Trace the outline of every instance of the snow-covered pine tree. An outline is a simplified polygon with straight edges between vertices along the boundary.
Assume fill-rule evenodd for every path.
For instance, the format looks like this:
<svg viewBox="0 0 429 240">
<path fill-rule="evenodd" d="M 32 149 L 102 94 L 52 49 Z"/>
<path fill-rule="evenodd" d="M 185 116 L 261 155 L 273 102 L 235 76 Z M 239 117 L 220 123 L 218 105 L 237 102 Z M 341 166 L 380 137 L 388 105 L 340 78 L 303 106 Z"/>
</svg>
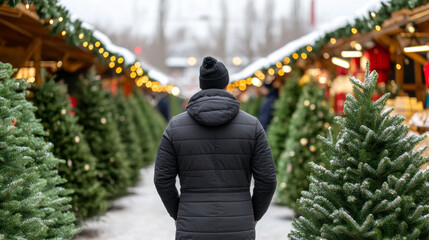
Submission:
<svg viewBox="0 0 429 240">
<path fill-rule="evenodd" d="M 70 195 L 72 191 L 61 186 L 67 181 L 59 176 L 55 166 L 64 162 L 56 157 L 51 152 L 52 144 L 44 141 L 43 136 L 47 135 L 39 121 L 34 114 L 36 107 L 26 99 L 28 84 L 22 79 L 10 78 L 14 71 L 10 64 L 0 63 L 0 239 L 71 239 L 78 231 L 75 227 L 75 217 L 70 211 Z"/>
<path fill-rule="evenodd" d="M 327 138 L 322 137 L 325 147 L 322 155 L 328 164 L 326 168 L 312 163 L 312 170 L 309 191 L 303 193 L 299 201 L 301 217 L 294 219 L 293 230 L 288 236 L 292 239 L 308 240 L 313 239 L 354 239 L 358 240 L 369 239 L 429 239 L 429 171 L 418 168 L 429 159 L 420 155 L 425 148 L 413 151 L 414 146 L 424 138 L 419 136 L 406 136 L 409 128 L 402 124 L 404 118 L 398 115 L 389 116 L 393 109 L 382 111 L 389 94 L 386 94 L 374 102 L 371 98 L 375 88 L 378 76 L 376 72 L 369 73 L 369 65 L 367 65 L 364 82 L 351 77 L 350 79 L 354 86 L 354 96 L 348 94 L 344 109 L 345 118 L 336 117 L 336 121 L 340 126 L 340 132 L 338 136 L 334 136 L 329 132 Z"/>
</svg>

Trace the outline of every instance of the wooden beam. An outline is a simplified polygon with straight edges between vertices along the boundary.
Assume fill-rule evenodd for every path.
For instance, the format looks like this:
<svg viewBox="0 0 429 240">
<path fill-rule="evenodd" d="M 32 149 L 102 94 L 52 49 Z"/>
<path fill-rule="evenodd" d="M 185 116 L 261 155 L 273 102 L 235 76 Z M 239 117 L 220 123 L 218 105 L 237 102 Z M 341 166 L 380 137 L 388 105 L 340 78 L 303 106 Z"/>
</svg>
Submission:
<svg viewBox="0 0 429 240">
<path fill-rule="evenodd" d="M 42 49 L 41 51 L 42 42 L 40 38 L 37 38 L 38 43 L 36 48 L 35 49 L 34 55 L 35 69 L 35 81 L 38 87 L 39 86 L 40 86 L 42 82 L 41 73 L 40 75 L 41 63 L 41 57 Z"/>
<path fill-rule="evenodd" d="M 34 36 L 33 34 L 13 24 L 8 21 L 5 20 L 0 18 L 0 24 L 4 24 L 2 25 L 9 27 L 11 29 L 28 37 L 33 38 Z"/>
<path fill-rule="evenodd" d="M 34 19 L 35 20 L 40 21 L 40 19 L 37 13 L 31 8 L 29 9 L 31 10 L 25 9 L 27 8 L 23 5 L 25 4 L 19 4 L 16 9 L 17 9 L 21 12 L 20 13 L 27 15 L 29 17 Z"/>
<path fill-rule="evenodd" d="M 25 52 L 27 54 L 22 57 L 21 58 L 18 62 L 17 66 L 14 66 L 19 68 L 19 67 L 23 66 L 26 61 L 30 60 L 30 58 L 34 55 L 38 48 L 39 50 L 41 46 L 41 39 L 39 38 L 35 38 L 32 43 L 28 46 Z"/>
<path fill-rule="evenodd" d="M 427 61 L 425 58 L 418 54 L 413 52 L 409 53 L 403 52 L 403 54 L 414 60 L 416 62 L 420 64 L 420 65 L 424 65 L 428 62 Z"/>
</svg>

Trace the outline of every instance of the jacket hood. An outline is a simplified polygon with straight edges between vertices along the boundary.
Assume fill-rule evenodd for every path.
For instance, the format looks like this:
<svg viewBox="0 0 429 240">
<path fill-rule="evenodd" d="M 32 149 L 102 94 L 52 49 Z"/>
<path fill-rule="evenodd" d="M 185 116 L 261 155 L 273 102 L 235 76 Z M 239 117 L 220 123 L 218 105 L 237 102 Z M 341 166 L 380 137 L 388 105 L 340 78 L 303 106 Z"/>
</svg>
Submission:
<svg viewBox="0 0 429 240">
<path fill-rule="evenodd" d="M 228 92 L 224 90 L 218 89 L 207 89 L 198 92 L 190 98 L 189 102 L 186 108 L 191 117 L 200 124 L 206 126 L 216 126 L 221 125 L 227 123 L 233 119 L 238 113 L 240 104 L 233 95 Z"/>
</svg>

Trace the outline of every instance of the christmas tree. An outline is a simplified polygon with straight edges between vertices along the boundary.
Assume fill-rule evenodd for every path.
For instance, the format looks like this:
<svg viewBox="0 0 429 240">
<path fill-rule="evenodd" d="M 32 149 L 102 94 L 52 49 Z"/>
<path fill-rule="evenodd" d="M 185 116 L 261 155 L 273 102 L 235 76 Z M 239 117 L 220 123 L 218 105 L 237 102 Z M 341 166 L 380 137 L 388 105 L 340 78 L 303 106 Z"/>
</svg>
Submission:
<svg viewBox="0 0 429 240">
<path fill-rule="evenodd" d="M 114 119 L 118 122 L 118 126 L 121 137 L 122 142 L 124 145 L 127 158 L 130 164 L 131 175 L 130 176 L 131 184 L 134 184 L 138 182 L 140 173 L 140 169 L 143 165 L 144 161 L 144 156 L 141 145 L 140 139 L 137 134 L 137 127 L 133 119 L 133 113 L 121 90 L 119 93 L 113 100 L 114 110 Z"/>
<path fill-rule="evenodd" d="M 150 131 L 150 126 L 148 125 L 148 121 L 146 117 L 143 112 L 143 110 L 138 103 L 136 97 L 129 97 L 127 100 L 129 106 L 132 111 L 132 117 L 134 122 L 136 126 L 136 131 L 138 136 L 140 140 L 140 147 L 143 152 L 143 166 L 146 166 L 154 160 L 151 154 L 152 149 L 154 148 L 153 142 Z"/>
<path fill-rule="evenodd" d="M 298 100 L 301 90 L 301 88 L 298 84 L 299 79 L 300 75 L 300 71 L 296 70 L 291 77 L 287 78 L 285 83 L 282 87 L 279 98 L 275 105 L 274 117 L 268 129 L 267 133 L 268 139 L 276 166 L 277 168 L 280 155 L 284 150 L 286 138 L 288 134 L 289 124 L 291 117 L 296 108 L 296 104 Z"/>
<path fill-rule="evenodd" d="M 152 147 L 147 150 L 149 150 L 148 155 L 149 153 L 150 158 L 149 162 L 153 162 L 155 160 L 157 147 L 159 144 L 164 130 L 166 126 L 166 122 L 157 109 L 151 106 L 138 91 L 135 91 L 134 94 L 136 98 L 139 107 L 142 111 L 145 118 L 147 124 L 146 127 L 150 136 L 148 138 Z"/>
<path fill-rule="evenodd" d="M 51 153 L 52 144 L 45 142 L 43 136 L 47 135 L 42 126 L 36 118 L 34 113 L 36 109 L 30 102 L 26 100 L 28 84 L 24 80 L 10 79 L 13 72 L 11 65 L 0 63 L 0 175 L 0 239 L 71 239 L 78 231 L 74 226 L 75 218 L 70 211 L 70 195 L 72 190 L 61 187 L 65 180 L 58 175 L 57 165 L 64 162 L 56 157 Z"/>
<path fill-rule="evenodd" d="M 77 123 L 78 119 L 75 115 L 70 114 L 70 108 L 65 85 L 50 80 L 33 89 L 34 93 L 33 102 L 37 107 L 36 116 L 41 119 L 44 129 L 50 134 L 44 138 L 54 144 L 53 152 L 56 157 L 67 160 L 66 162 L 58 165 L 59 175 L 68 180 L 64 186 L 74 190 L 72 197 L 72 209 L 75 214 L 80 220 L 100 214 L 107 210 L 108 204 L 105 198 L 106 192 L 97 179 L 96 163 L 96 159 L 92 154 L 85 138 L 82 133 L 82 127 Z"/>
<path fill-rule="evenodd" d="M 311 80 L 303 88 L 296 107 L 296 111 L 293 114 L 289 126 L 287 139 L 285 142 L 285 151 L 281 154 L 278 166 L 278 175 L 277 177 L 279 186 L 277 188 L 277 203 L 286 205 L 298 212 L 296 201 L 301 195 L 301 191 L 308 189 L 308 177 L 310 174 L 309 162 L 320 163 L 321 159 L 320 155 L 321 141 L 316 139 L 317 134 L 325 136 L 328 128 L 333 119 L 332 115 L 329 111 L 329 105 L 325 98 L 325 91 L 317 86 L 317 83 Z"/>
<path fill-rule="evenodd" d="M 408 127 L 402 124 L 404 118 L 396 114 L 389 116 L 393 109 L 382 111 L 389 94 L 386 94 L 374 102 L 370 100 L 376 86 L 377 76 L 376 72 L 369 73 L 369 66 L 367 65 L 364 83 L 352 77 L 350 79 L 354 86 L 354 96 L 348 94 L 344 109 L 345 118 L 336 117 L 336 121 L 340 126 L 341 130 L 336 138 L 330 132 L 326 138 L 322 138 L 324 145 L 322 155 L 328 164 L 327 168 L 311 163 L 312 173 L 310 179 L 309 192 L 303 192 L 299 203 L 302 216 L 293 220 L 294 230 L 288 235 L 292 239 L 425 239 L 429 239 L 429 170 L 420 170 L 419 166 L 428 161 L 428 157 L 422 157 L 421 154 L 425 147 L 413 152 L 413 147 L 424 138 L 412 135 L 407 137 Z"/>
<path fill-rule="evenodd" d="M 83 132 L 90 146 L 91 152 L 97 159 L 97 163 L 96 167 L 98 172 L 98 178 L 102 183 L 103 187 L 107 190 L 107 194 L 110 199 L 125 194 L 128 186 L 130 186 L 130 180 L 129 176 L 131 171 L 121 139 L 117 124 L 113 116 L 112 109 L 113 107 L 106 92 L 101 89 L 101 81 L 97 79 L 95 71 L 91 70 L 84 79 L 80 80 L 79 94 L 76 96 L 77 102 L 76 112 L 79 118 L 79 122 L 84 128 Z"/>
<path fill-rule="evenodd" d="M 171 94 L 168 94 L 169 105 L 170 111 L 170 118 L 175 116 L 183 112 L 183 108 L 182 107 L 184 100 Z"/>
</svg>

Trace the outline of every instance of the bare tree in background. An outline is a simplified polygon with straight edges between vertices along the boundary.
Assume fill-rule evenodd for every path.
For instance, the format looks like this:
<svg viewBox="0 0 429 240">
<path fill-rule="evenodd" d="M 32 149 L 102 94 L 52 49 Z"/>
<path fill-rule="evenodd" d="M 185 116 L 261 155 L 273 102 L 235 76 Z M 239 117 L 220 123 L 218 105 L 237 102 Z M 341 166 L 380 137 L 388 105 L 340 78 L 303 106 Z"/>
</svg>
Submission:
<svg viewBox="0 0 429 240">
<path fill-rule="evenodd" d="M 254 60 L 255 58 L 255 52 L 252 46 L 253 42 L 253 32 L 256 15 L 252 0 L 247 0 L 245 10 L 245 25 L 244 29 L 245 29 L 243 36 L 243 40 L 234 42 L 236 44 L 242 42 L 244 42 L 244 55 L 248 58 L 250 62 Z"/>
<path fill-rule="evenodd" d="M 275 37 L 273 33 L 274 21 L 274 15 L 275 5 L 273 0 L 266 0 L 265 3 L 265 10 L 263 18 L 265 22 L 265 26 L 263 40 L 266 40 L 259 43 L 261 44 L 260 49 L 262 49 L 261 54 L 264 56 L 269 54 L 276 49 L 275 43 L 274 39 Z"/>
<path fill-rule="evenodd" d="M 157 21 L 157 25 L 156 29 L 155 36 L 151 45 L 146 49 L 151 57 L 150 60 L 151 64 L 158 67 L 161 70 L 166 71 L 167 69 L 166 64 L 165 66 L 165 61 L 167 57 L 167 40 L 165 36 L 165 30 L 166 20 L 168 12 L 168 0 L 159 0 L 158 14 Z"/>
<path fill-rule="evenodd" d="M 212 32 L 216 32 L 216 39 L 215 43 L 214 50 L 215 55 L 224 61 L 226 61 L 228 55 L 226 52 L 227 40 L 228 20 L 228 10 L 226 0 L 220 0 L 221 18 L 221 22 L 220 26 L 216 29 L 218 30 Z"/>
</svg>

